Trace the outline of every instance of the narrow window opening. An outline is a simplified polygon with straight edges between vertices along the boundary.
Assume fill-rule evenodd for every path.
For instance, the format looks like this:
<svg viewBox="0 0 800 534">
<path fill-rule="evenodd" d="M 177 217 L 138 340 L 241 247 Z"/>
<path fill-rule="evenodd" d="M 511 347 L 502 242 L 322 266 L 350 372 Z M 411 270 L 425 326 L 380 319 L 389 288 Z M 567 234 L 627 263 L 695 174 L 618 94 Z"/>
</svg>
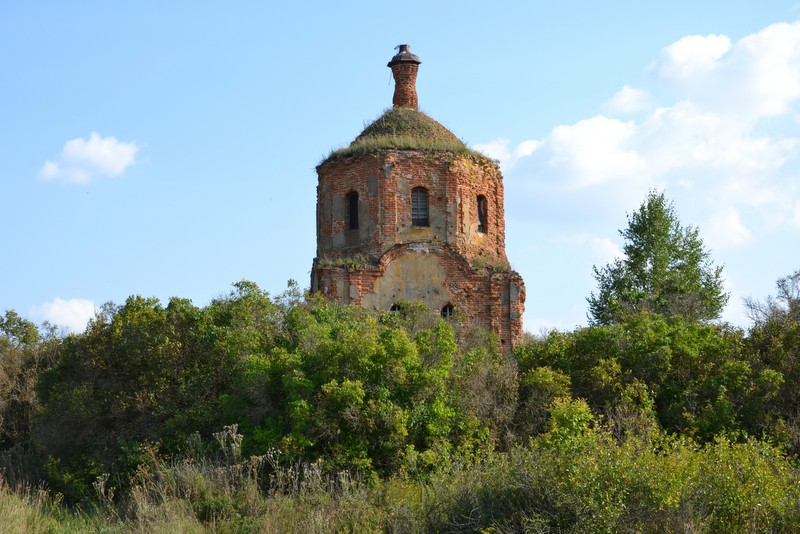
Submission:
<svg viewBox="0 0 800 534">
<path fill-rule="evenodd" d="M 482 195 L 478 195 L 477 200 L 478 222 L 478 232 L 483 233 L 487 233 L 488 229 L 488 203 L 486 197 Z"/>
<path fill-rule="evenodd" d="M 347 200 L 347 217 L 348 229 L 353 230 L 359 228 L 359 217 L 358 219 L 359 211 L 359 197 L 358 192 L 352 191 L 346 194 Z"/>
<path fill-rule="evenodd" d="M 441 316 L 444 318 L 451 318 L 453 317 L 455 312 L 454 307 L 452 304 L 446 304 L 441 310 Z"/>
<path fill-rule="evenodd" d="M 428 193 L 427 189 L 420 187 L 412 189 L 412 226 L 429 226 L 428 207 Z"/>
<path fill-rule="evenodd" d="M 396 312 L 401 310 L 401 307 L 396 303 L 392 305 L 389 310 L 391 312 Z"/>
</svg>

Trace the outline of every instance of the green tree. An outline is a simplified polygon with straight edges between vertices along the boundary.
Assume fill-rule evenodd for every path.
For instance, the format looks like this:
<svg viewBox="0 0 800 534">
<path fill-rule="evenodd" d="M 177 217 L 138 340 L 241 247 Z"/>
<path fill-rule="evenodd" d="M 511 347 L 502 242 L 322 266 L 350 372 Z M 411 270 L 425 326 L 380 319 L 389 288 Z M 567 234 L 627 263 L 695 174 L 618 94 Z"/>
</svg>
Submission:
<svg viewBox="0 0 800 534">
<path fill-rule="evenodd" d="M 584 398 L 595 413 L 602 414 L 622 435 L 629 430 L 645 429 L 650 425 L 649 414 L 653 413 L 663 428 L 708 441 L 721 432 L 733 432 L 754 428 L 754 422 L 765 417 L 761 406 L 775 396 L 775 382 L 781 379 L 774 373 L 762 373 L 742 355 L 743 331 L 728 326 L 700 323 L 677 316 L 668 318 L 647 311 L 625 317 L 621 324 L 580 328 L 570 333 L 552 332 L 545 338 L 535 339 L 515 350 L 524 384 L 532 371 L 546 366 L 568 377 L 570 394 L 575 398 Z"/>
<path fill-rule="evenodd" d="M 752 299 L 746 300 L 746 306 L 754 324 L 750 329 L 746 344 L 752 367 L 758 372 L 760 387 L 764 393 L 749 407 L 752 412 L 753 432 L 763 432 L 795 454 L 800 454 L 800 392 L 797 385 L 800 381 L 800 270 L 777 281 L 777 295 L 769 297 L 763 302 Z"/>
<path fill-rule="evenodd" d="M 83 333 L 70 335 L 60 344 L 58 359 L 52 367 L 40 374 L 37 389 L 42 406 L 33 431 L 34 445 L 46 458 L 49 482 L 69 500 L 76 501 L 93 494 L 92 484 L 100 473 L 109 473 L 123 485 L 142 459 L 142 451 L 150 444 L 157 444 L 163 453 L 173 454 L 185 447 L 187 437 L 196 432 L 206 435 L 226 424 L 222 402 L 239 381 L 241 361 L 246 355 L 262 353 L 273 346 L 282 318 L 268 295 L 249 282 L 239 282 L 229 296 L 216 299 L 209 307 L 199 308 L 186 299 L 172 298 L 165 307 L 158 299 L 132 296 L 122 305 L 106 304 Z"/>
<path fill-rule="evenodd" d="M 44 324 L 42 335 L 35 324 L 21 317 L 14 310 L 7 310 L 4 315 L 0 315 L 0 451 L 24 442 L 29 436 L 35 414 L 39 407 L 39 403 L 35 388 L 39 375 L 50 365 L 57 352 L 59 342 L 54 327 Z M 0 460 L 0 472 L 4 469 Z"/>
<path fill-rule="evenodd" d="M 682 227 L 672 204 L 662 193 L 651 191 L 639 210 L 627 215 L 628 227 L 619 233 L 625 240 L 624 257 L 600 269 L 594 266 L 594 275 L 598 283 L 598 292 L 589 296 L 589 319 L 593 325 L 606 325 L 619 323 L 628 315 L 646 310 L 669 317 L 680 316 L 691 321 L 706 321 L 718 318 L 729 297 L 723 290 L 722 269 L 713 264 L 696 227 Z"/>
</svg>

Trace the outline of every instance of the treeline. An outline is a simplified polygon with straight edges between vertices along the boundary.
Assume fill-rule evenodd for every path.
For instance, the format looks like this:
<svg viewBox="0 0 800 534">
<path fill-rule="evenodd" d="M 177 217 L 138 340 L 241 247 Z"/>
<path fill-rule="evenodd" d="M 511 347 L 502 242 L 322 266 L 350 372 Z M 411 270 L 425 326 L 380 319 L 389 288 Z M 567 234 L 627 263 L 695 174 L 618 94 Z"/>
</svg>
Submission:
<svg viewBox="0 0 800 534">
<path fill-rule="evenodd" d="M 0 525 L 4 532 L 206 532 L 798 532 L 800 526 L 800 271 L 779 280 L 775 296 L 746 303 L 753 320 L 747 331 L 717 321 L 728 296 L 695 228 L 682 228 L 669 201 L 652 192 L 640 209 L 629 216 L 624 257 L 595 272 L 599 290 L 588 298 L 590 326 L 528 338 L 509 355 L 501 354 L 496 337 L 455 317 L 444 319 L 418 303 L 407 302 L 391 313 L 340 305 L 300 291 L 295 284 L 274 298 L 247 281 L 202 308 L 178 297 L 166 302 L 135 296 L 120 305 L 106 304 L 82 333 L 63 336 L 49 326 L 39 328 L 10 310 L 0 317 Z"/>
<path fill-rule="evenodd" d="M 6 449 L 24 448 L 39 456 L 42 477 L 71 503 L 94 496 L 93 482 L 104 473 L 109 473 L 117 489 L 126 487 L 128 478 L 155 446 L 162 455 L 178 456 L 210 439 L 214 433 L 234 423 L 243 437 L 237 457 L 246 457 L 278 450 L 288 462 L 324 459 L 327 471 L 354 470 L 366 478 L 385 477 L 402 471 L 427 474 L 452 457 L 472 454 L 505 440 L 504 433 L 512 426 L 517 395 L 516 366 L 497 351 L 496 340 L 484 332 L 471 332 L 459 351 L 453 326 L 419 304 L 405 303 L 399 312 L 379 314 L 361 307 L 338 305 L 318 297 L 305 297 L 294 288 L 274 300 L 250 282 L 239 282 L 232 293 L 201 308 L 177 297 L 164 306 L 157 300 L 131 296 L 122 306 L 107 305 L 82 334 L 58 338 L 38 337 L 31 323 L 7 313 L 2 341 L 4 370 L 8 386 L 2 406 L 2 443 Z"/>
<path fill-rule="evenodd" d="M 641 311 L 616 324 L 529 337 L 511 357 L 503 357 L 493 336 L 440 318 L 420 305 L 405 302 L 400 311 L 380 313 L 300 294 L 295 287 L 274 299 L 247 281 L 203 308 L 177 298 L 167 303 L 133 296 L 120 306 L 106 305 L 83 333 L 58 337 L 7 311 L 0 324 L 0 410 L 4 499 L 23 499 L 13 517 L 31 517 L 29 524 L 71 528 L 150 530 L 182 522 L 199 528 L 266 529 L 306 530 L 305 513 L 325 518 L 315 530 L 464 531 L 493 527 L 501 531 L 677 531 L 690 524 L 702 531 L 796 530 L 800 523 L 798 484 L 798 374 L 800 370 L 800 272 L 781 281 L 777 298 L 751 305 L 758 318 L 748 331 Z M 65 502 L 42 506 L 42 496 L 29 490 L 43 485 Z M 66 514 L 63 504 L 85 515 Z"/>
</svg>

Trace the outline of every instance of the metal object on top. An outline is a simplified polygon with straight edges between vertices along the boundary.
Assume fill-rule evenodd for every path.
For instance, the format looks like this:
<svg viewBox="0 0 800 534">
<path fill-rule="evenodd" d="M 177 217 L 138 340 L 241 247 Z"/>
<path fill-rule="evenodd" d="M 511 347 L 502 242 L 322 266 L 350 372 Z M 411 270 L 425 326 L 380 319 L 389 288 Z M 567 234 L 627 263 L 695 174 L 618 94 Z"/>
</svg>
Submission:
<svg viewBox="0 0 800 534">
<path fill-rule="evenodd" d="M 401 44 L 394 48 L 398 49 L 398 52 L 391 60 L 386 66 L 390 67 L 395 64 L 400 63 L 413 63 L 417 65 L 421 63 L 420 59 L 416 55 L 411 52 L 408 44 Z"/>
</svg>

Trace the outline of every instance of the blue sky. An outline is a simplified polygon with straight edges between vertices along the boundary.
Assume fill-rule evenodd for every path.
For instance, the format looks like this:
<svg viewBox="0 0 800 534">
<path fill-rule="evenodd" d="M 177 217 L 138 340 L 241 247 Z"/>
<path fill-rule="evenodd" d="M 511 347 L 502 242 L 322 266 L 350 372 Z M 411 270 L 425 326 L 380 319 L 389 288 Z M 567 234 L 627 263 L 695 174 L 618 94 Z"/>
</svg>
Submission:
<svg viewBox="0 0 800 534">
<path fill-rule="evenodd" d="M 591 268 L 614 259 L 622 245 L 618 231 L 652 188 L 666 191 L 683 223 L 695 225 L 724 273 L 731 299 L 723 318 L 746 327 L 742 297 L 766 298 L 778 278 L 800 269 L 800 198 L 798 120 L 800 86 L 800 9 L 794 1 L 726 1 L 695 2 L 415 2 L 396 3 L 322 2 L 284 3 L 250 2 L 6 2 L 0 5 L 0 190 L 3 255 L 0 265 L 0 310 L 13 309 L 37 322 L 47 320 L 79 331 L 97 306 L 134 295 L 189 298 L 202 306 L 244 278 L 276 294 L 293 278 L 306 288 L 315 247 L 315 166 L 330 150 L 347 144 L 391 103 L 393 88 L 387 63 L 398 43 L 408 43 L 422 61 L 417 85 L 421 108 L 472 146 L 499 160 L 505 176 L 507 254 L 527 283 L 526 330 L 569 329 L 586 322 L 586 298 L 595 286 Z"/>
</svg>

